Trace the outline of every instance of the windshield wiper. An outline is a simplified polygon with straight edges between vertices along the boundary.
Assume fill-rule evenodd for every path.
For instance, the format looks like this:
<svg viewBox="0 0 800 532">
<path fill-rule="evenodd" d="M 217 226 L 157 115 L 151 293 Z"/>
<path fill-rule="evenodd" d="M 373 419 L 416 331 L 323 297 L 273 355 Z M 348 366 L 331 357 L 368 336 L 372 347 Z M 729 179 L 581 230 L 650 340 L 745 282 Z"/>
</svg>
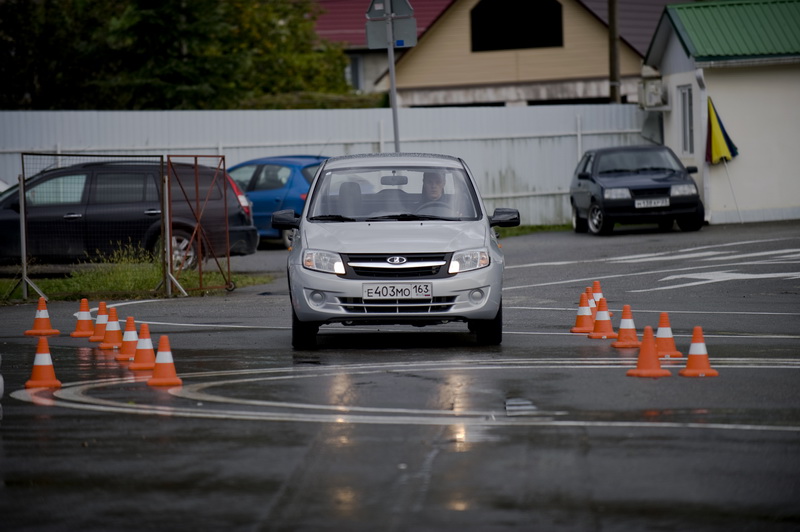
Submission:
<svg viewBox="0 0 800 532">
<path fill-rule="evenodd" d="M 324 215 L 320 215 L 314 216 L 309 218 L 309 220 L 314 221 L 327 221 L 350 222 L 355 222 L 356 219 L 336 214 L 326 214 Z"/>
<path fill-rule="evenodd" d="M 402 213 L 398 214 L 393 214 L 367 218 L 365 221 L 378 221 L 383 220 L 406 221 L 429 220 L 458 220 L 459 218 L 437 216 L 431 215 L 424 215 L 408 213 Z"/>
<path fill-rule="evenodd" d="M 599 172 L 600 175 L 604 174 L 617 173 L 633 172 L 635 170 L 627 169 L 610 169 L 608 170 L 604 170 Z"/>
<path fill-rule="evenodd" d="M 639 172 L 642 171 L 664 171 L 672 173 L 676 173 L 674 172 L 678 171 L 672 168 L 662 167 L 641 167 L 643 168 L 639 168 L 635 171 Z"/>
</svg>

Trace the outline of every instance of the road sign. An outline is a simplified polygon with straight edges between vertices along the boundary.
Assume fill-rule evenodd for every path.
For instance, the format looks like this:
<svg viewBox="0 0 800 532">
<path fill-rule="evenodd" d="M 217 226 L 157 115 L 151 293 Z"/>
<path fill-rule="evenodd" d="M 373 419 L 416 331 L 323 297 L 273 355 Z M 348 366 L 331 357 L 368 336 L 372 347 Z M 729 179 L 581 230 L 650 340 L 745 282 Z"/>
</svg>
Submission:
<svg viewBox="0 0 800 532">
<path fill-rule="evenodd" d="M 417 43 L 417 27 L 415 18 L 393 18 L 392 24 L 394 48 L 406 48 L 415 46 Z M 366 27 L 367 44 L 369 49 L 384 49 L 388 48 L 387 24 L 385 20 L 367 20 Z"/>
<path fill-rule="evenodd" d="M 387 14 L 386 12 L 387 0 L 372 0 L 369 8 L 366 14 L 367 19 L 372 20 L 385 20 Z M 413 9 L 409 4 L 408 0 L 391 0 L 391 7 L 395 17 L 413 17 Z"/>
</svg>

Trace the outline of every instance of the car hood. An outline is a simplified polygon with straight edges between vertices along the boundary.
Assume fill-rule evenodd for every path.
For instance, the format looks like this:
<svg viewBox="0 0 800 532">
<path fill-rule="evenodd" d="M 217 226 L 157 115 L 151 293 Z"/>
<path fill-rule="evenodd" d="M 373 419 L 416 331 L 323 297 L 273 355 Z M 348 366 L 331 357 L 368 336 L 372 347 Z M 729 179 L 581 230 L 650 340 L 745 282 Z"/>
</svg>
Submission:
<svg viewBox="0 0 800 532">
<path fill-rule="evenodd" d="M 403 222 L 385 221 L 380 222 L 310 223 L 304 224 L 303 233 L 305 240 L 305 247 L 309 248 L 348 253 L 410 253 L 447 252 L 487 246 L 488 226 L 485 221 L 463 222 Z"/>
<path fill-rule="evenodd" d="M 685 172 L 658 172 L 654 171 L 637 174 L 618 174 L 611 176 L 601 176 L 597 177 L 597 182 L 605 187 L 641 187 L 664 186 L 670 186 L 674 184 L 693 182 Z"/>
</svg>

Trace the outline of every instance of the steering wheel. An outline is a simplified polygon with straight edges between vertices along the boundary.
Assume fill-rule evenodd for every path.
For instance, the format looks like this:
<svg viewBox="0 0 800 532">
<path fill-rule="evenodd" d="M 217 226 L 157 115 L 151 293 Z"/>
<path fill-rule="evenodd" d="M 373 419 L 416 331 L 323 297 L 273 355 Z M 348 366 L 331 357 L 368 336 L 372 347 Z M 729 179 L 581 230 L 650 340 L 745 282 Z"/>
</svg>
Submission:
<svg viewBox="0 0 800 532">
<path fill-rule="evenodd" d="M 451 212 L 452 208 L 448 202 L 441 200 L 435 200 L 423 204 L 418 207 L 415 211 L 416 214 L 433 214 L 442 213 L 442 211 Z"/>
</svg>

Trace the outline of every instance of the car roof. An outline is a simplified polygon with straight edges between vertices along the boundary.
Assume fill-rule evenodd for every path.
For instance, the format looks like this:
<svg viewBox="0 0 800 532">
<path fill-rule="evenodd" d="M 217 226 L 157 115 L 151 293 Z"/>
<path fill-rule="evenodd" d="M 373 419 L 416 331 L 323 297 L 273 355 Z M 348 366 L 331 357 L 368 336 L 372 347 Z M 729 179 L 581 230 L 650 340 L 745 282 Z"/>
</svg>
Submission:
<svg viewBox="0 0 800 532">
<path fill-rule="evenodd" d="M 586 150 L 586 153 L 603 154 L 638 151 L 658 150 L 659 151 L 668 150 L 667 146 L 659 145 L 633 145 L 631 146 L 619 146 Z"/>
<path fill-rule="evenodd" d="M 329 158 L 328 156 L 318 155 L 287 155 L 285 156 L 272 156 L 254 159 L 238 163 L 230 168 L 231 169 L 246 165 L 275 163 L 280 164 L 298 166 L 306 166 L 319 163 Z"/>
<path fill-rule="evenodd" d="M 334 157 L 327 160 L 325 168 L 328 169 L 358 167 L 402 165 L 421 166 L 434 166 L 451 167 L 454 165 L 463 166 L 463 161 L 459 158 L 450 155 L 419 153 L 372 153 L 370 154 L 359 154 Z"/>
</svg>

